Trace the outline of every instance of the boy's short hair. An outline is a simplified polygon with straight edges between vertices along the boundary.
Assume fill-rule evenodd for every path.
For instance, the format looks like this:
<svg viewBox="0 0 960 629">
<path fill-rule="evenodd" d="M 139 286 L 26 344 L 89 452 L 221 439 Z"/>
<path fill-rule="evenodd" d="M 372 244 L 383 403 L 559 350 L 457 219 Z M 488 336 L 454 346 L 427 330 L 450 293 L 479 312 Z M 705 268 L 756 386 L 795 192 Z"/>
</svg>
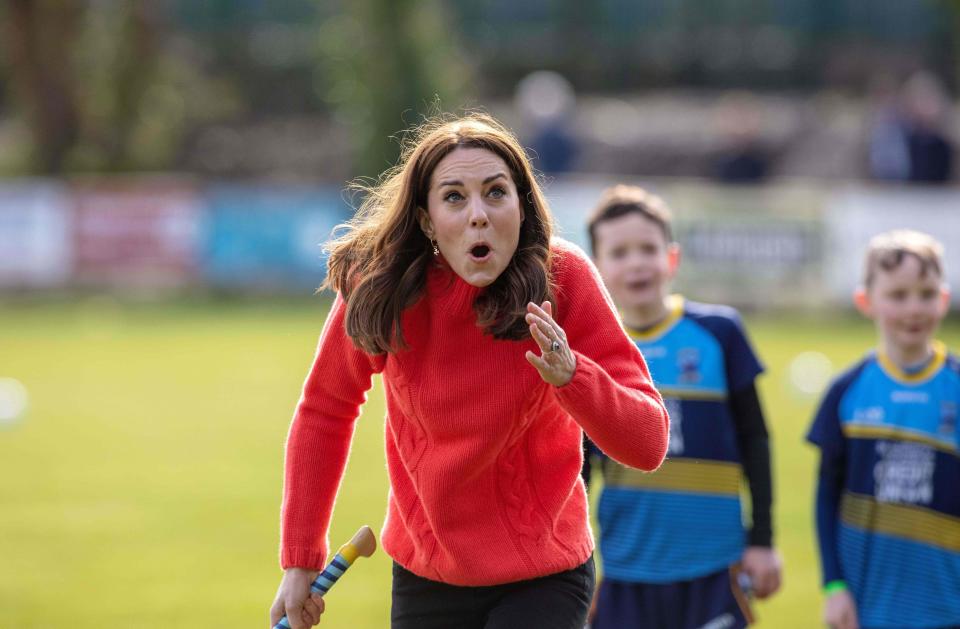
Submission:
<svg viewBox="0 0 960 629">
<path fill-rule="evenodd" d="M 921 277 L 925 277 L 929 271 L 943 278 L 943 247 L 941 243 L 928 234 L 912 230 L 893 230 L 873 236 L 869 244 L 865 258 L 864 273 L 864 287 L 870 288 L 879 270 L 889 272 L 894 270 L 902 264 L 906 256 L 913 256 L 921 263 Z"/>
<path fill-rule="evenodd" d="M 662 231 L 667 243 L 673 242 L 672 229 L 672 213 L 662 198 L 639 187 L 621 184 L 607 189 L 603 192 L 597 205 L 590 215 L 588 223 L 588 230 L 590 238 L 591 252 L 596 255 L 596 226 L 602 222 L 620 217 L 630 213 L 637 213 L 656 224 Z"/>
</svg>

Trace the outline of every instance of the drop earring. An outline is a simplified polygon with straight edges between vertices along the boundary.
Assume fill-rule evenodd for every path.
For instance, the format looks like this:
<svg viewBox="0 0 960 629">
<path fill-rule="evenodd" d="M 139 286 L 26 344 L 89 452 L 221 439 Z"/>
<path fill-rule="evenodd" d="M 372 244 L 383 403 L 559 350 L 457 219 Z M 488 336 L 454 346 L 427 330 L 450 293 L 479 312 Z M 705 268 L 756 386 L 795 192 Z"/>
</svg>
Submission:
<svg viewBox="0 0 960 629">
<path fill-rule="evenodd" d="M 438 246 L 437 241 L 433 239 L 431 239 L 432 251 L 434 256 L 438 256 L 440 252 Z"/>
</svg>

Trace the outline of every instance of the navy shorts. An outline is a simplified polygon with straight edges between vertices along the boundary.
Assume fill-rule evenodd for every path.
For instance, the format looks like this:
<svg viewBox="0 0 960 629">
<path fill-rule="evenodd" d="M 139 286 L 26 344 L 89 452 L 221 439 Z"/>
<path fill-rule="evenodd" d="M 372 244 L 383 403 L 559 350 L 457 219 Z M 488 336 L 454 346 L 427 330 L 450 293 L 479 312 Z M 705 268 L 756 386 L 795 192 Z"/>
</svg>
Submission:
<svg viewBox="0 0 960 629">
<path fill-rule="evenodd" d="M 738 601 L 729 570 L 725 570 L 696 579 L 664 584 L 630 583 L 603 578 L 599 588 L 596 612 L 590 629 L 742 629 L 748 624 L 741 606 L 744 601 Z"/>
</svg>

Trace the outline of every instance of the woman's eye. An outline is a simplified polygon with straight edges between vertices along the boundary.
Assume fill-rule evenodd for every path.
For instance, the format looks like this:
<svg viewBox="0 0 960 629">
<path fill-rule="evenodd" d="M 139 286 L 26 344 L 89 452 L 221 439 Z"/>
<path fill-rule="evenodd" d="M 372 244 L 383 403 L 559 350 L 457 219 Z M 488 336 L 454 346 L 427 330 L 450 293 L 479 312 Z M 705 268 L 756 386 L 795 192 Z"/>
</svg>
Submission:
<svg viewBox="0 0 960 629">
<path fill-rule="evenodd" d="M 457 202 L 463 199 L 463 197 L 460 193 L 455 191 L 451 191 L 444 196 L 444 200 L 448 202 Z"/>
<path fill-rule="evenodd" d="M 495 199 L 500 199 L 506 196 L 506 191 L 499 187 L 495 187 L 487 194 L 491 197 Z"/>
</svg>

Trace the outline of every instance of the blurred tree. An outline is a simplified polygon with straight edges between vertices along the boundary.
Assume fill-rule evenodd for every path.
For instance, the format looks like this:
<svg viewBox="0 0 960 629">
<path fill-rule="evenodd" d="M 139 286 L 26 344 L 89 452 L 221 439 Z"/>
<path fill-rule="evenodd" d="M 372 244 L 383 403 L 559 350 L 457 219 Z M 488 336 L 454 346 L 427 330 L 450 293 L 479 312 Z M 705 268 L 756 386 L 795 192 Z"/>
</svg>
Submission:
<svg viewBox="0 0 960 629">
<path fill-rule="evenodd" d="M 123 168 L 130 153 L 130 144 L 144 98 L 157 73 L 158 63 L 158 17 L 156 13 L 157 5 L 141 2 L 126 4 L 124 18 L 120 26 L 116 56 L 116 79 L 114 83 L 112 125 L 105 141 L 106 167 L 111 170 Z"/>
<path fill-rule="evenodd" d="M 942 3 L 946 5 L 952 16 L 951 27 L 950 29 L 952 42 L 954 66 L 954 73 L 953 77 L 955 90 L 960 91 L 960 0 L 941 0 Z"/>
<path fill-rule="evenodd" d="M 347 125 L 354 145 L 355 172 L 369 176 L 375 176 L 396 162 L 400 145 L 391 139 L 400 130 L 419 122 L 424 114 L 434 113 L 438 106 L 448 111 L 464 107 L 463 94 L 470 77 L 456 45 L 457 37 L 437 0 L 354 0 L 343 4 L 342 9 L 322 23 L 319 34 L 320 69 L 316 81 L 339 121 Z"/>
<path fill-rule="evenodd" d="M 229 114 L 236 109 L 236 100 L 220 81 L 202 76 L 189 46 L 168 45 L 173 35 L 166 24 L 168 5 L 144 0 L 115 3 L 48 0 L 2 0 L 6 18 L 0 46 L 6 49 L 8 70 L 14 84 L 13 103 L 32 131 L 32 172 L 57 175 L 70 170 L 111 172 L 170 168 L 174 163 L 191 123 Z"/>
<path fill-rule="evenodd" d="M 59 173 L 63 171 L 67 153 L 79 138 L 80 118 L 77 104 L 75 78 L 71 71 L 71 49 L 77 38 L 84 7 L 79 3 L 50 0 L 6 0 L 3 40 L 14 85 L 14 96 L 28 119 L 34 139 L 36 169 L 46 173 Z"/>
</svg>

